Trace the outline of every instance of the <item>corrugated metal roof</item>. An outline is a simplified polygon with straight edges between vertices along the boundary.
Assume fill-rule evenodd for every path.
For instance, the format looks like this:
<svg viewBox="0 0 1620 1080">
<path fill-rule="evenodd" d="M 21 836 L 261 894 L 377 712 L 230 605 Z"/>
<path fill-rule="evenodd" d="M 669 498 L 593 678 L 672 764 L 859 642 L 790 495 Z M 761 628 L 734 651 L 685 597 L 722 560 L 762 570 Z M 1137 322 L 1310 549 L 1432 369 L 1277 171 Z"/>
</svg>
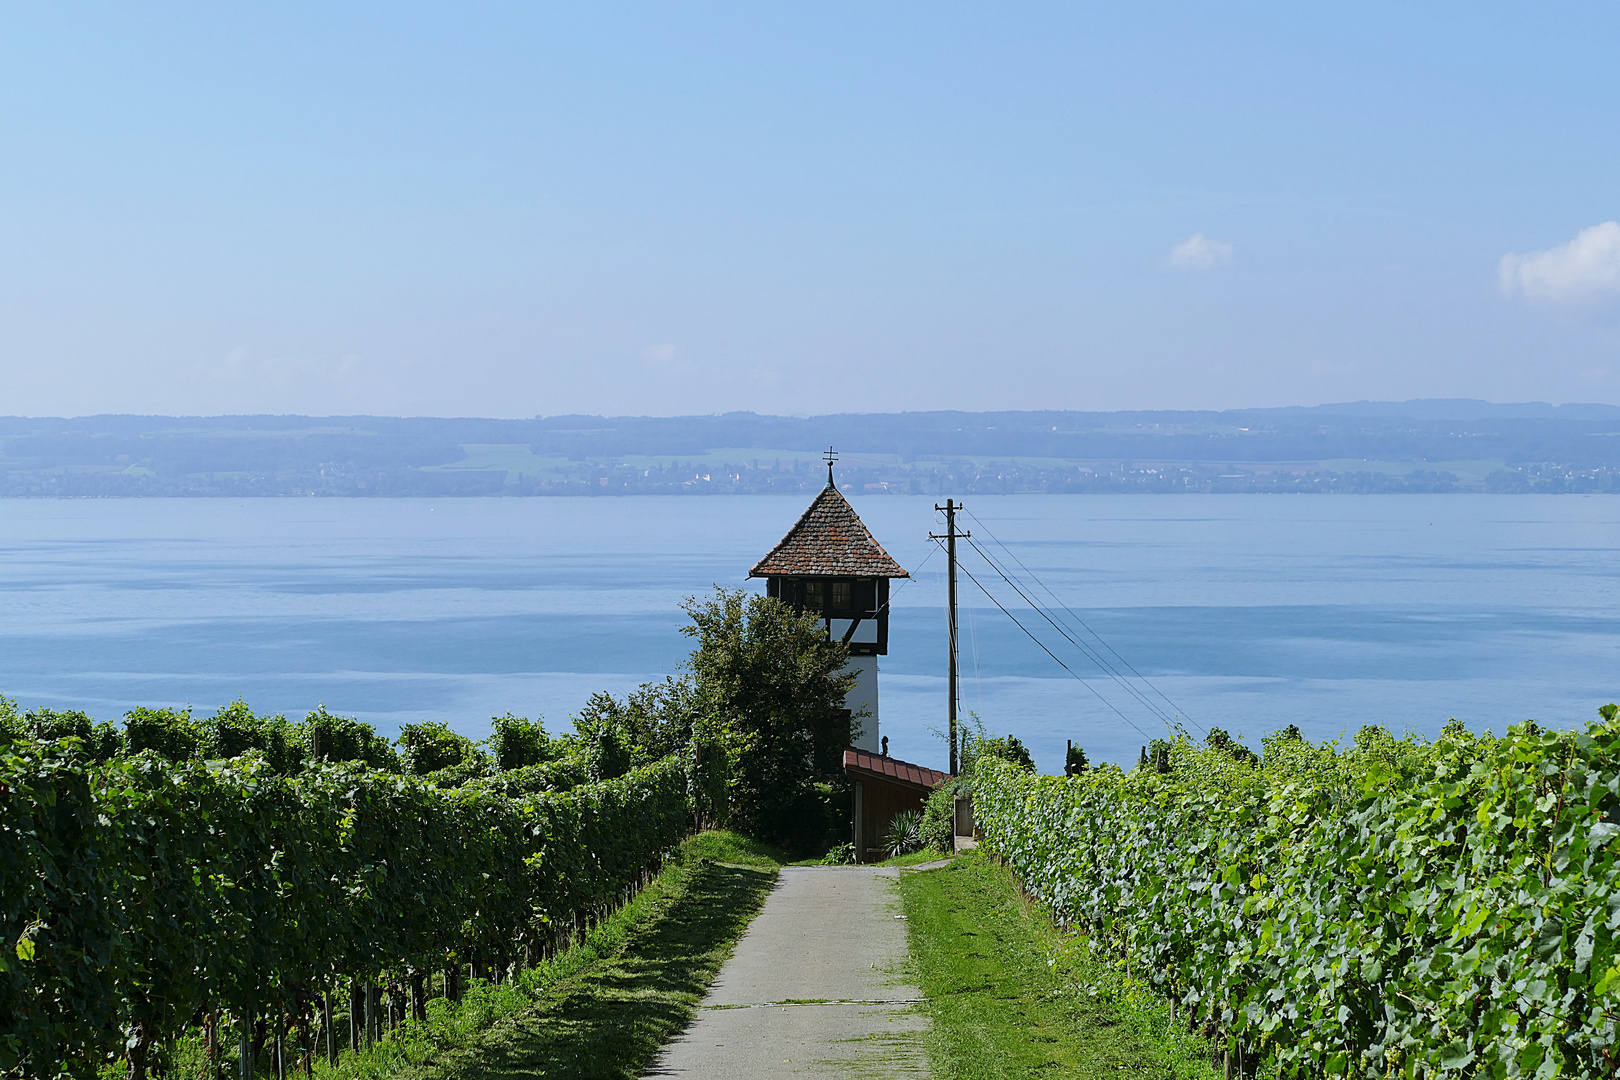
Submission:
<svg viewBox="0 0 1620 1080">
<path fill-rule="evenodd" d="M 749 577 L 789 576 L 794 577 L 865 577 L 904 578 L 910 576 L 878 543 L 841 493 L 830 484 L 822 489 L 795 525 L 771 551 L 751 569 Z"/>
<path fill-rule="evenodd" d="M 949 777 L 948 773 L 877 754 L 852 748 L 845 750 L 843 762 L 846 772 L 862 773 L 930 790 Z"/>
</svg>

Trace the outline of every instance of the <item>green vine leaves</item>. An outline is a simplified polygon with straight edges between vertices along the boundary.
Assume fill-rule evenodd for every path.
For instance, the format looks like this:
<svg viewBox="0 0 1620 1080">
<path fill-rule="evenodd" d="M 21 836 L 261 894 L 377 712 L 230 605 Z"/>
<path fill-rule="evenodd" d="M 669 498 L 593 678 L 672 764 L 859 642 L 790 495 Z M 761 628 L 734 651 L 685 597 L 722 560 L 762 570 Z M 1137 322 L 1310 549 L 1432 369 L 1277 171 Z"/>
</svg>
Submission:
<svg viewBox="0 0 1620 1080">
<path fill-rule="evenodd" d="M 418 778 L 374 771 L 359 763 L 315 764 L 294 776 L 279 775 L 260 757 L 172 764 L 153 754 L 95 761 L 70 739 L 0 742 L 0 942 L 0 1073 L 95 1075 L 97 1063 L 121 1051 L 131 1031 L 153 1041 L 177 1033 L 202 1010 L 222 1008 L 239 1016 L 292 1007 L 340 979 L 463 963 L 506 964 L 528 949 L 553 944 L 560 929 L 612 903 L 627 885 L 678 843 L 691 826 L 687 776 L 678 757 L 642 767 L 620 778 L 559 792 L 507 795 L 478 786 L 442 790 Z"/>
<path fill-rule="evenodd" d="M 1502 738 L 1474 737 L 1454 725 L 1433 745 L 1366 729 L 1351 749 L 1312 745 L 1296 737 L 1268 737 L 1264 759 L 1254 763 L 1177 739 L 1164 769 L 1093 768 L 1073 778 L 1035 777 L 992 762 L 976 775 L 976 814 L 989 847 L 1011 862 L 1028 889 L 1118 957 L 1133 974 L 1183 1004 L 1213 1035 L 1290 1075 L 1370 1076 L 1607 1077 L 1615 1074 L 1620 1033 L 1620 889 L 1620 726 L 1610 715 L 1580 732 L 1546 732 L 1524 724 Z"/>
</svg>

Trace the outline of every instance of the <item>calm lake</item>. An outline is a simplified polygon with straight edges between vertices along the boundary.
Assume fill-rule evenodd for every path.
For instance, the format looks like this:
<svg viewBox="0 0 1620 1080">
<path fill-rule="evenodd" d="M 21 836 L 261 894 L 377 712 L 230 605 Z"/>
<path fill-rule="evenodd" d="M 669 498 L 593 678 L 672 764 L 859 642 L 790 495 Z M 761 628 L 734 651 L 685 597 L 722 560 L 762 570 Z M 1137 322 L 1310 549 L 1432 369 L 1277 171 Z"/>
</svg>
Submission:
<svg viewBox="0 0 1620 1080">
<path fill-rule="evenodd" d="M 542 714 L 556 731 L 594 690 L 624 691 L 677 670 L 691 644 L 681 633 L 683 597 L 746 582 L 746 570 L 790 528 L 808 499 L 753 496 L 406 500 L 285 499 L 0 500 L 0 692 L 27 707 L 77 708 L 110 719 L 134 705 L 187 705 L 206 713 L 239 696 L 261 711 L 300 716 L 319 702 L 393 732 L 401 723 L 432 717 L 481 739 L 493 713 Z M 1049 657 L 965 576 L 961 579 L 962 702 L 992 730 L 1025 738 L 1046 771 L 1060 770 L 1065 738 L 1075 738 L 1095 760 L 1129 761 L 1177 709 L 1193 733 L 1218 725 L 1248 739 L 1293 722 L 1314 738 L 1334 738 L 1370 723 L 1434 734 L 1450 715 L 1495 731 L 1527 717 L 1562 726 L 1584 723 L 1620 691 L 1620 496 L 1193 496 L 979 496 L 961 525 L 1080 641 L 1102 648 L 1054 610 L 1061 601 L 1146 681 L 1112 682 L 964 543 L 962 565 L 1057 655 Z M 943 767 L 946 651 L 943 556 L 926 537 L 942 527 L 931 497 L 851 497 L 872 532 L 916 578 L 895 591 L 890 655 L 881 662 L 882 729 L 895 756 Z"/>
</svg>

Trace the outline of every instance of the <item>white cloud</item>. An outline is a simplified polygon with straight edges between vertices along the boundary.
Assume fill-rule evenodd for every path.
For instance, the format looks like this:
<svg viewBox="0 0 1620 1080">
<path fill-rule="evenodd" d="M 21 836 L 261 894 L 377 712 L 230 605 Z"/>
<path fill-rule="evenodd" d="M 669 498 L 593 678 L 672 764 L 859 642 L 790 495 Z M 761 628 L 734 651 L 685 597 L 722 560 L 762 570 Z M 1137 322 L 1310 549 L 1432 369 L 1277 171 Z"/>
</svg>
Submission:
<svg viewBox="0 0 1620 1080">
<path fill-rule="evenodd" d="M 655 363 L 668 363 L 676 357 L 677 349 L 673 343 L 663 343 L 649 346 L 645 349 L 643 355 L 647 361 Z"/>
<path fill-rule="evenodd" d="M 1582 230 L 1570 242 L 1543 251 L 1504 255 L 1499 264 L 1499 283 L 1506 295 L 1521 294 L 1532 300 L 1557 301 L 1581 300 L 1620 292 L 1620 222 L 1608 221 Z"/>
<path fill-rule="evenodd" d="M 1232 261 L 1234 247 L 1230 242 L 1213 241 L 1200 232 L 1192 235 L 1172 247 L 1169 254 L 1169 264 L 1177 269 L 1207 270 Z"/>
</svg>

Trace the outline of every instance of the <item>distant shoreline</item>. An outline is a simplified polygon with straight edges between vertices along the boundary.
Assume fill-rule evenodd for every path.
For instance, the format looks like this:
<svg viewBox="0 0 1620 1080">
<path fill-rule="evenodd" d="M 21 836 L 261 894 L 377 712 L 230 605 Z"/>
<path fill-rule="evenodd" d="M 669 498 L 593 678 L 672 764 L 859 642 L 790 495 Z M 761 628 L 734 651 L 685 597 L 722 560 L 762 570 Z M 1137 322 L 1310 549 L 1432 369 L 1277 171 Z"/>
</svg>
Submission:
<svg viewBox="0 0 1620 1080">
<path fill-rule="evenodd" d="M 683 491 L 583 492 L 552 491 L 527 493 L 462 491 L 363 493 L 332 491 L 231 493 L 227 492 L 157 492 L 137 494 L 98 493 L 94 494 L 0 493 L 0 500 L 65 501 L 104 500 L 132 501 L 165 499 L 225 500 L 353 499 L 357 500 L 518 499 L 735 498 L 784 497 L 796 494 L 788 490 L 748 491 L 719 489 Z M 1392 485 L 1366 488 L 1321 486 L 1290 488 L 1242 488 L 1153 490 L 1147 488 L 1050 492 L 1030 489 L 994 490 L 963 487 L 930 491 L 848 492 L 854 496 L 964 497 L 1031 495 L 1046 497 L 1130 496 L 1247 495 L 1346 497 L 1377 495 L 1479 495 L 1492 496 L 1531 495 L 1595 495 L 1620 494 L 1620 489 L 1546 489 L 1498 490 L 1456 487 L 1441 489 Z"/>
<path fill-rule="evenodd" d="M 263 416 L 0 418 L 0 497 L 390 497 L 806 494 L 826 483 L 825 449 L 835 448 L 838 485 L 853 494 L 892 492 L 917 495 L 1202 493 L 1448 494 L 1453 493 L 1620 493 L 1620 406 L 1501 404 L 1447 400 L 1205 412 L 934 412 L 785 417 L 741 413 L 682 417 L 541 417 L 530 419 Z"/>
</svg>

